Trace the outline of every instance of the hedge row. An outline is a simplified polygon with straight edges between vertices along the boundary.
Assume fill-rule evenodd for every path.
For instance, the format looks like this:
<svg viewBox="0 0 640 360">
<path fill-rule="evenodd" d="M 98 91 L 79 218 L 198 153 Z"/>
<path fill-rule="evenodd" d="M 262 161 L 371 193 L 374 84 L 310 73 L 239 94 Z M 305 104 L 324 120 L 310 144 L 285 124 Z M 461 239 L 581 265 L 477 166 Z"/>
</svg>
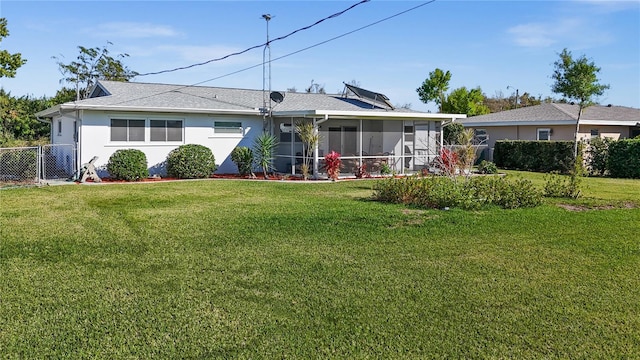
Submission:
<svg viewBox="0 0 640 360">
<path fill-rule="evenodd" d="M 614 141 L 609 144 L 608 151 L 607 168 L 609 172 L 610 176 L 620 178 L 640 178 L 640 139 L 626 139 L 622 140 Z"/>
<path fill-rule="evenodd" d="M 556 171 L 562 173 L 569 173 L 573 167 L 574 161 L 574 142 L 570 141 L 513 141 L 505 140 L 503 141 L 497 141 L 495 145 L 493 159 L 496 165 L 501 168 L 508 169 L 543 172 L 549 172 Z"/>
</svg>

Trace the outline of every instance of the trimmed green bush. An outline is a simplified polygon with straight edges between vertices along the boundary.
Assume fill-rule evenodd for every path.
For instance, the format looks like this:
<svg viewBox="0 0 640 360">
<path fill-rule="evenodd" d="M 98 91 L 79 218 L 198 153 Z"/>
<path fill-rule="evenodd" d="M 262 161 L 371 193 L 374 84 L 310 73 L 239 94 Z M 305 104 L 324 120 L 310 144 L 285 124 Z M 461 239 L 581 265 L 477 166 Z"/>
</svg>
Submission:
<svg viewBox="0 0 640 360">
<path fill-rule="evenodd" d="M 393 203 L 400 203 L 419 207 L 441 209 L 447 207 L 453 207 L 470 210 L 482 208 L 488 206 L 499 206 L 506 209 L 511 209 L 527 207 L 534 207 L 540 205 L 542 201 L 542 193 L 534 187 L 532 181 L 520 179 L 511 180 L 506 177 L 500 177 L 494 176 L 465 178 L 464 180 L 438 176 L 424 177 L 413 176 L 400 179 L 391 178 L 377 182 L 374 188 L 374 200 Z"/>
<path fill-rule="evenodd" d="M 587 168 L 590 175 L 605 175 L 607 171 L 606 167 L 609 154 L 609 146 L 613 140 L 607 137 L 603 138 L 598 137 L 591 139 L 589 144 L 587 148 Z"/>
<path fill-rule="evenodd" d="M 107 164 L 107 169 L 112 179 L 120 180 L 133 181 L 140 180 L 149 176 L 146 157 L 145 153 L 137 149 L 122 149 L 116 151 L 111 155 Z"/>
<path fill-rule="evenodd" d="M 620 178 L 640 178 L 640 139 L 625 139 L 612 142 L 608 147 L 609 155 L 607 161 L 607 166 L 610 176 Z"/>
<path fill-rule="evenodd" d="M 479 165 L 478 167 L 478 171 L 482 174 L 496 174 L 498 170 L 496 165 L 492 162 L 484 160 L 482 160 Z"/>
<path fill-rule="evenodd" d="M 217 168 L 212 150 L 205 146 L 197 144 L 185 144 L 171 151 L 167 157 L 167 172 L 169 176 L 183 179 L 200 178 L 206 178 L 213 174 Z"/>
<path fill-rule="evenodd" d="M 514 141 L 505 140 L 496 142 L 494 150 L 494 161 L 497 167 L 501 168 L 519 170 L 542 172 L 548 172 L 557 171 L 561 173 L 569 173 L 573 168 L 575 158 L 574 155 L 574 143 L 571 141 Z"/>
<path fill-rule="evenodd" d="M 242 146 L 237 146 L 231 153 L 231 159 L 236 165 L 240 175 L 252 175 L 253 163 L 253 152 L 250 148 Z"/>
</svg>

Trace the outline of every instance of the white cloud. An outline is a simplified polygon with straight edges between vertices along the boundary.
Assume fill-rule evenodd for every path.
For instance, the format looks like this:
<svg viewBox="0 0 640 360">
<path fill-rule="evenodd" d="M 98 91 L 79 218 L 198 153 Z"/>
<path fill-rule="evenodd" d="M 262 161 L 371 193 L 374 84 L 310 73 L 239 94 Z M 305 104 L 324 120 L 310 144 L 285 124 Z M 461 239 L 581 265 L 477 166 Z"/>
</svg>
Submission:
<svg viewBox="0 0 640 360">
<path fill-rule="evenodd" d="M 169 26 L 159 25 L 148 23 L 120 22 L 112 22 L 110 23 L 105 23 L 97 25 L 97 32 L 102 36 L 117 38 L 141 38 L 164 37 L 177 37 L 181 35 L 180 33 Z"/>
<path fill-rule="evenodd" d="M 608 43 L 612 40 L 608 31 L 600 29 L 592 22 L 581 19 L 576 19 L 566 18 L 555 21 L 530 23 L 517 25 L 508 29 L 507 33 L 511 36 L 514 43 L 520 46 L 528 48 L 547 48 L 559 43 L 563 44 L 563 47 L 582 48 L 589 48 L 594 46 Z"/>
</svg>

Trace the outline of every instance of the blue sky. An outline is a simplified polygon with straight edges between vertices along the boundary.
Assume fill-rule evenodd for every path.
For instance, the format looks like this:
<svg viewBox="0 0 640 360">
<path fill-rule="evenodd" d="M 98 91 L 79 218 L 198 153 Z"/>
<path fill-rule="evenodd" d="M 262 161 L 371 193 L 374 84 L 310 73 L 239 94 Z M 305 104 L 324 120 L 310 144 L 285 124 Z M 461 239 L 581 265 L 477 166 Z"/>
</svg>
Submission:
<svg viewBox="0 0 640 360">
<path fill-rule="evenodd" d="M 421 103 L 415 90 L 435 67 L 452 72 L 451 88 L 480 86 L 485 94 L 492 96 L 499 92 L 508 95 L 517 90 L 535 95 L 560 97 L 551 92 L 553 64 L 564 47 L 576 56 L 585 55 L 602 68 L 598 79 L 612 87 L 597 101 L 640 108 L 640 1 L 470 1 L 438 0 L 404 14 L 310 49 L 272 62 L 272 90 L 283 90 L 294 87 L 301 91 L 313 81 L 324 86 L 328 92 L 342 92 L 344 82 L 356 80 L 362 87 L 386 94 L 394 104 L 410 103 L 415 110 L 435 111 L 434 105 Z M 70 63 L 78 54 L 77 46 L 101 47 L 112 41 L 111 54 L 128 53 L 123 63 L 139 73 L 159 71 L 201 62 L 263 43 L 266 39 L 266 23 L 261 14 L 272 14 L 268 32 L 273 39 L 351 6 L 359 1 L 13 1 L 1 0 L 0 17 L 7 18 L 10 35 L 0 43 L 2 49 L 20 53 L 28 61 L 13 79 L 1 78 L 0 85 L 13 95 L 53 96 L 60 87 L 61 74 L 52 55 Z M 274 59 L 352 31 L 424 3 L 420 1 L 394 1 L 372 0 L 319 25 L 272 44 L 270 56 Z M 133 81 L 262 89 L 262 66 L 228 76 L 224 75 L 262 63 L 263 50 L 257 49 L 236 57 L 187 70 L 159 75 L 138 77 Z"/>
</svg>

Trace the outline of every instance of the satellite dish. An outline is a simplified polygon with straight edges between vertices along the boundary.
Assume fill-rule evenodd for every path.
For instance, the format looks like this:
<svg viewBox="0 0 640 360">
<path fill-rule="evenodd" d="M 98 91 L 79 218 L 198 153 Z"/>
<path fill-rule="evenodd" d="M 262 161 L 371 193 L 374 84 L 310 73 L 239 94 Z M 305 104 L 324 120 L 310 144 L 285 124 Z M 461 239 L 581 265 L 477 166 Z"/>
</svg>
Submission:
<svg viewBox="0 0 640 360">
<path fill-rule="evenodd" d="M 274 91 L 270 93 L 270 99 L 276 103 L 281 103 L 284 99 L 285 94 L 281 92 Z"/>
</svg>

